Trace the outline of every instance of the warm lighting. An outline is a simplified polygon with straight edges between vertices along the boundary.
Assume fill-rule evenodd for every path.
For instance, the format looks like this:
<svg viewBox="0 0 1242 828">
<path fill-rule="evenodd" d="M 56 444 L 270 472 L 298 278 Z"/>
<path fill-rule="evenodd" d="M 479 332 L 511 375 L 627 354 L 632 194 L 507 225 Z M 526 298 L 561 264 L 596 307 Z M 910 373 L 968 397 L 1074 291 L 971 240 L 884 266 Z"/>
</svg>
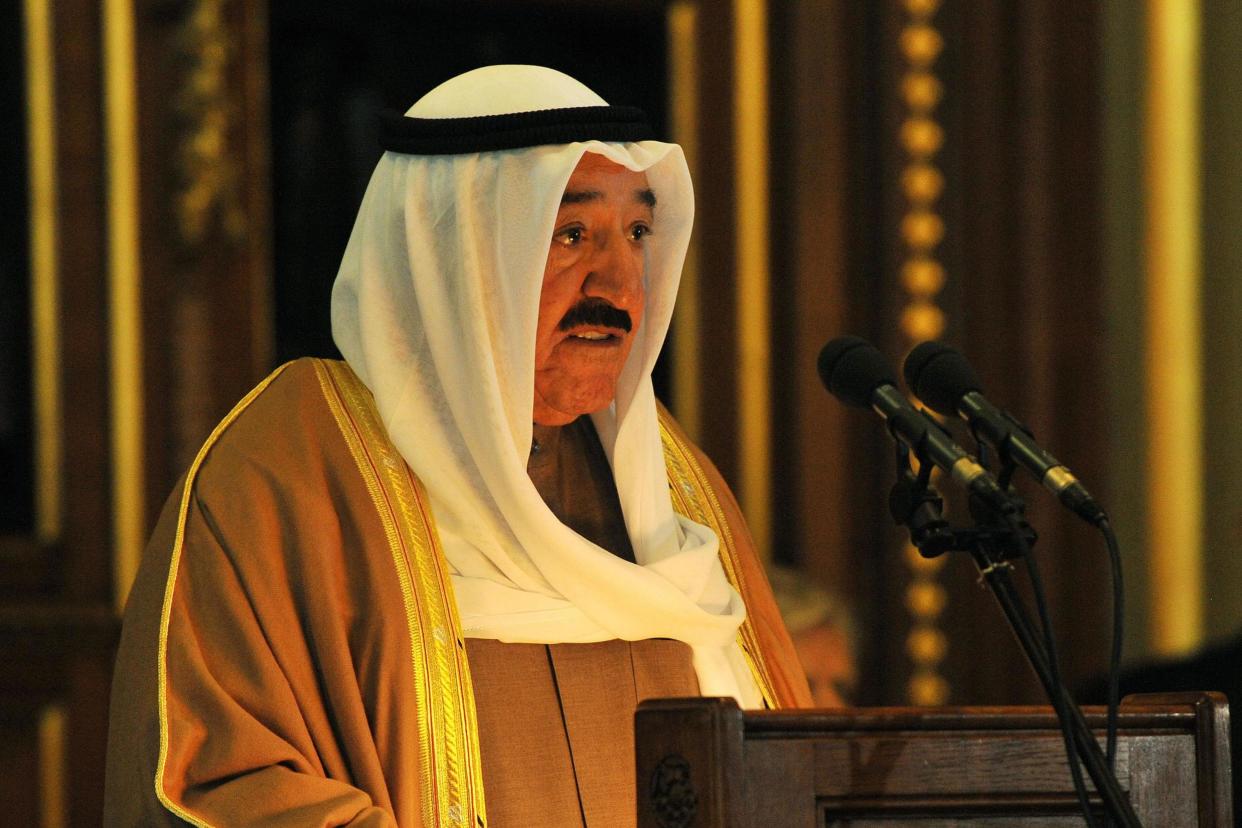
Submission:
<svg viewBox="0 0 1242 828">
<path fill-rule="evenodd" d="M 1196 0 L 1150 0 L 1148 7 L 1148 59 L 1146 137 L 1147 224 L 1146 239 L 1148 450 L 1148 503 L 1152 598 L 1152 647 L 1159 654 L 1171 655 L 1189 652 L 1202 642 L 1204 625 L 1203 590 L 1203 529 L 1201 339 L 1199 295 L 1201 284 L 1200 244 L 1199 85 L 1199 8 Z"/>
<path fill-rule="evenodd" d="M 62 516 L 62 433 L 61 344 L 58 239 L 56 95 L 51 0 L 26 0 L 24 12 L 26 55 L 27 141 L 29 166 L 30 253 L 34 431 L 35 517 L 36 536 L 42 544 L 52 544 L 60 537 Z"/>
<path fill-rule="evenodd" d="M 701 336 L 699 278 L 697 236 L 692 236 L 682 273 L 673 320 L 673 409 L 680 423 L 692 440 L 700 439 L 702 425 L 700 340 Z M 669 80 L 672 138 L 682 146 L 693 179 L 697 177 L 698 141 L 698 83 L 696 42 L 698 21 L 698 8 L 694 0 L 680 0 L 670 5 L 666 17 L 669 57 Z"/>
<path fill-rule="evenodd" d="M 737 247 L 737 313 L 739 368 L 738 374 L 740 465 L 740 501 L 761 557 L 767 559 L 771 543 L 770 390 L 770 285 L 768 259 L 769 223 L 768 195 L 767 14 L 765 0 L 735 0 L 735 76 L 734 131 L 736 167 L 735 220 Z"/>
<path fill-rule="evenodd" d="M 137 119 L 133 0 L 104 0 L 105 131 L 107 176 L 107 203 L 112 455 L 114 582 L 116 606 L 122 608 L 138 566 L 145 535 L 141 313 L 138 189 Z"/>
</svg>

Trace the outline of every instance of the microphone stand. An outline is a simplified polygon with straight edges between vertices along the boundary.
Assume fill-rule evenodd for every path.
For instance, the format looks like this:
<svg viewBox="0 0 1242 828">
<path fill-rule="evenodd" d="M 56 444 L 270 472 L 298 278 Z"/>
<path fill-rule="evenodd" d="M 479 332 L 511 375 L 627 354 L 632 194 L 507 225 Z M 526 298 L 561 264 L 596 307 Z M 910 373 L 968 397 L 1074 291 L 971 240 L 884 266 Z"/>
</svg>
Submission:
<svg viewBox="0 0 1242 828">
<path fill-rule="evenodd" d="M 920 456 L 920 471 L 917 478 L 910 469 L 908 448 L 899 441 L 897 450 L 898 480 L 890 494 L 890 510 L 897 523 L 908 528 L 912 542 L 924 557 L 935 557 L 949 551 L 966 551 L 971 555 L 983 581 L 987 582 L 1064 727 L 1069 729 L 1075 750 L 1083 762 L 1108 813 L 1116 824 L 1133 828 L 1142 828 L 1139 820 L 1078 707 L 1063 684 L 1054 675 L 1048 655 L 1014 586 L 1010 559 L 1021 556 L 1035 540 L 1034 533 L 1024 519 L 998 514 L 979 499 L 971 497 L 971 512 L 976 524 L 970 529 L 952 530 L 942 516 L 942 500 L 930 484 L 931 463 Z M 1009 475 L 1001 474 L 1002 487 L 1007 488 Z"/>
</svg>

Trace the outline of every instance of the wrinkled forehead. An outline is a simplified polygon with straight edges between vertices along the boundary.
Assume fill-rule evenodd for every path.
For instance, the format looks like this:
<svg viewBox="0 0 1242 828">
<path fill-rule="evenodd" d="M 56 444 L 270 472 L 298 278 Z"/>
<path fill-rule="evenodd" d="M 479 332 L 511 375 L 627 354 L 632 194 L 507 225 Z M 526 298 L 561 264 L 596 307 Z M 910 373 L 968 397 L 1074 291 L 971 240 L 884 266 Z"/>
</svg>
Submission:
<svg viewBox="0 0 1242 828">
<path fill-rule="evenodd" d="M 569 177 L 559 202 L 562 210 L 568 206 L 599 203 L 614 206 L 623 206 L 630 204 L 650 210 L 654 209 L 657 199 L 645 171 L 630 169 L 600 154 L 588 152 L 583 154 Z"/>
<path fill-rule="evenodd" d="M 596 174 L 601 175 L 638 176 L 646 181 L 646 172 L 641 170 L 633 170 L 615 161 L 600 153 L 587 151 L 583 153 L 577 163 L 571 176 L 584 175 Z"/>
</svg>

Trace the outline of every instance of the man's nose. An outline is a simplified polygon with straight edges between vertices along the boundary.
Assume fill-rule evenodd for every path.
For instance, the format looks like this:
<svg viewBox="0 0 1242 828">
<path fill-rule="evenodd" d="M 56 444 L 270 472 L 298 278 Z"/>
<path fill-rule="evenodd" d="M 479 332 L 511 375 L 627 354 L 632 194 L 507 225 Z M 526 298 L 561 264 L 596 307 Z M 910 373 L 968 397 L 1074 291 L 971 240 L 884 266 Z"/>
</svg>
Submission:
<svg viewBox="0 0 1242 828">
<path fill-rule="evenodd" d="M 642 249 L 631 244 L 625 239 L 611 238 L 601 243 L 594 252 L 582 290 L 586 296 L 604 299 L 619 308 L 632 310 L 643 304 L 643 283 L 644 257 Z"/>
</svg>

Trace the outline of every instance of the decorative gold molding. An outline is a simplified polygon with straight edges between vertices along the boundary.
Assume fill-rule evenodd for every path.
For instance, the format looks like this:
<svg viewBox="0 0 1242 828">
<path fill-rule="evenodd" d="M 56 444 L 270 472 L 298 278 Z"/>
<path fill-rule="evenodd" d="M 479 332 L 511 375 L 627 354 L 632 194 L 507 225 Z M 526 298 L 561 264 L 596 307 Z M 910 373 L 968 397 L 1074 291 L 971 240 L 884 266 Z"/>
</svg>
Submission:
<svg viewBox="0 0 1242 828">
<path fill-rule="evenodd" d="M 906 253 L 899 275 L 904 301 L 898 322 L 908 348 L 924 340 L 941 337 L 947 320 L 936 299 L 947 281 L 944 269 L 934 256 L 946 230 L 936 204 L 944 189 L 944 176 L 935 164 L 944 140 L 943 128 L 935 121 L 935 110 L 944 92 L 933 67 L 945 44 L 932 19 L 939 6 L 938 0 L 905 0 L 906 23 L 899 37 L 899 51 L 904 61 L 904 73 L 899 87 L 904 114 L 898 138 L 907 159 L 899 182 L 907 207 L 899 228 Z M 945 559 L 925 560 L 913 546 L 906 544 L 904 557 L 910 578 L 904 599 L 912 622 L 905 646 L 913 667 L 906 691 L 909 703 L 916 705 L 939 705 L 947 702 L 952 688 L 939 671 L 948 649 L 947 639 L 937 625 L 948 596 L 937 580 Z"/>
<path fill-rule="evenodd" d="M 113 511 L 114 585 L 116 606 L 122 609 L 137 567 L 145 537 L 143 417 L 140 239 L 134 20 L 133 0 L 103 0 L 103 44 L 107 201 Z"/>
<path fill-rule="evenodd" d="M 68 713 L 63 705 L 54 704 L 46 707 L 40 712 L 38 725 L 39 787 L 41 818 L 41 828 L 64 828 L 68 823 L 68 815 L 66 781 L 66 736 Z"/>
<path fill-rule="evenodd" d="M 772 531 L 771 500 L 771 446 L 769 212 L 767 7 L 765 0 L 734 0 L 734 86 L 735 234 L 737 241 L 737 298 L 740 472 L 740 499 L 761 557 L 766 560 L 770 554 Z"/>
<path fill-rule="evenodd" d="M 1203 574 L 1202 385 L 1200 295 L 1201 291 L 1199 121 L 1200 6 L 1197 0 L 1147 0 L 1148 57 L 1145 178 L 1147 187 L 1146 260 L 1148 447 L 1148 504 L 1152 602 L 1152 647 L 1158 654 L 1173 655 L 1190 651 L 1202 642 L 1204 629 Z"/>
<path fill-rule="evenodd" d="M 43 544 L 54 543 L 61 534 L 63 510 L 63 465 L 60 300 L 59 295 L 57 137 L 55 110 L 56 92 L 51 0 L 25 0 L 24 14 L 26 59 L 27 138 L 30 226 L 31 319 L 33 407 L 35 442 L 35 527 L 37 539 Z"/>
<path fill-rule="evenodd" d="M 236 45 L 228 30 L 224 16 L 227 0 L 198 0 L 191 7 L 178 33 L 178 53 L 186 72 L 172 105 L 178 126 L 178 141 L 175 155 L 176 185 L 174 211 L 180 241 L 189 248 L 197 247 L 210 239 L 236 243 L 244 238 L 246 230 L 246 213 L 242 195 L 241 176 L 230 142 L 230 130 L 236 116 L 230 96 L 228 70 Z"/>
<path fill-rule="evenodd" d="M 697 236 L 692 237 L 683 268 L 673 325 L 673 409 L 686 433 L 695 441 L 701 436 L 701 320 L 700 313 L 699 254 Z M 666 19 L 669 60 L 670 109 L 673 139 L 682 146 L 692 178 L 697 178 L 698 146 L 698 3 L 694 0 L 678 0 L 669 6 Z"/>
</svg>

